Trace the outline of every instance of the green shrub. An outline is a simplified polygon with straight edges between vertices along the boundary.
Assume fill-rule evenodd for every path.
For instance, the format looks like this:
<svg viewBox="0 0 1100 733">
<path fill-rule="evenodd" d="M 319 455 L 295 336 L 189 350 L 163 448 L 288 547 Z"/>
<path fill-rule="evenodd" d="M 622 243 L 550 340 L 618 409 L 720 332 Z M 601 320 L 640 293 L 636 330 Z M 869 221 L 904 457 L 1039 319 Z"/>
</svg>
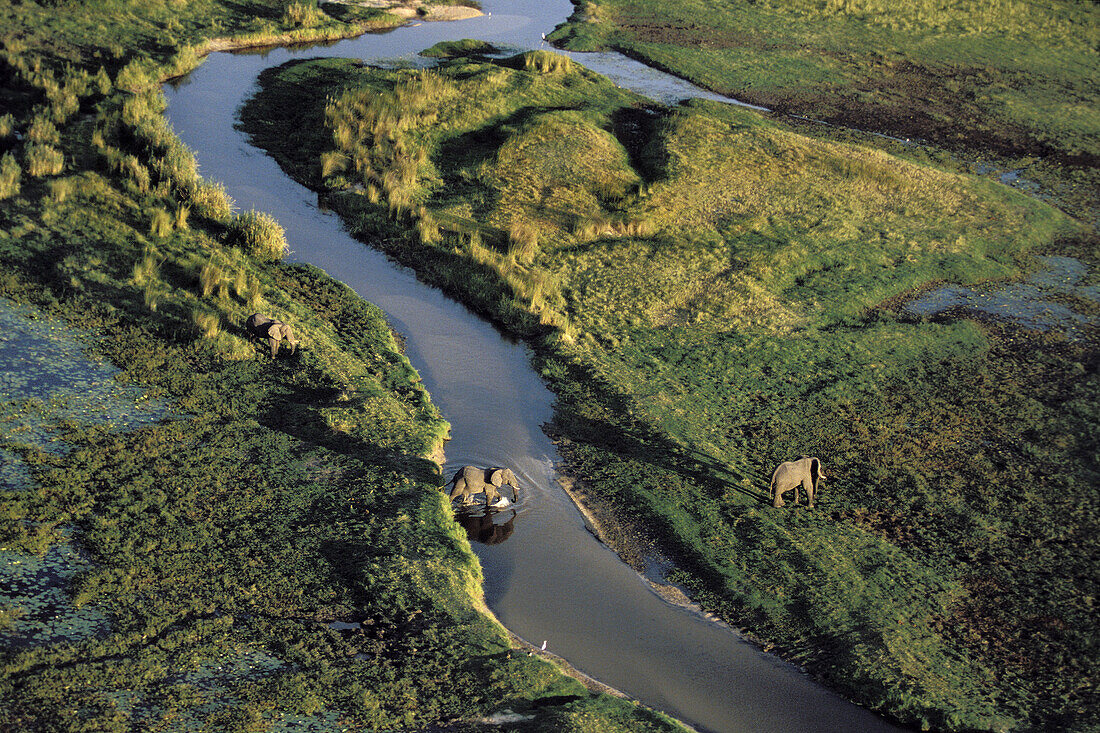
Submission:
<svg viewBox="0 0 1100 733">
<path fill-rule="evenodd" d="M 226 244 L 237 247 L 257 258 L 265 260 L 280 260 L 290 251 L 283 228 L 273 216 L 264 212 L 251 210 L 236 217 L 230 225 Z"/>
</svg>

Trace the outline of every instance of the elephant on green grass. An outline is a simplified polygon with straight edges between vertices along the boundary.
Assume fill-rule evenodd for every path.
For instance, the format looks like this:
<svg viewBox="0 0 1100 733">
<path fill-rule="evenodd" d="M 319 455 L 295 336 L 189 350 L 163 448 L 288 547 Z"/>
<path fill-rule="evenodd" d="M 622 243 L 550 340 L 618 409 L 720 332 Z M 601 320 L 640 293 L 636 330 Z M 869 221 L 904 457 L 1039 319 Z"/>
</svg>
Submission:
<svg viewBox="0 0 1100 733">
<path fill-rule="evenodd" d="M 454 476 L 447 486 L 453 487 L 449 497 L 453 500 L 462 496 L 462 504 L 467 505 L 471 503 L 471 495 L 484 492 L 486 497 L 486 504 L 491 506 L 502 498 L 499 490 L 501 486 L 506 485 L 511 486 L 513 491 L 513 500 L 518 500 L 518 482 L 512 470 L 507 468 L 483 468 L 472 466 L 463 466 Z"/>
<path fill-rule="evenodd" d="M 773 506 L 778 507 L 784 506 L 782 494 L 793 489 L 795 493 L 795 505 L 799 504 L 799 486 L 805 489 L 808 496 L 808 504 L 809 508 L 814 508 L 814 496 L 820 482 L 826 478 L 820 460 L 815 457 L 803 457 L 799 460 L 781 463 L 774 472 L 771 480 L 770 489 Z"/>
<path fill-rule="evenodd" d="M 278 352 L 280 343 L 284 338 L 290 345 L 290 353 L 294 353 L 300 342 L 295 337 L 291 327 L 287 324 L 259 313 L 253 313 L 246 319 L 245 328 L 250 336 L 261 339 L 267 339 L 270 345 L 271 355 L 274 359 Z"/>
</svg>

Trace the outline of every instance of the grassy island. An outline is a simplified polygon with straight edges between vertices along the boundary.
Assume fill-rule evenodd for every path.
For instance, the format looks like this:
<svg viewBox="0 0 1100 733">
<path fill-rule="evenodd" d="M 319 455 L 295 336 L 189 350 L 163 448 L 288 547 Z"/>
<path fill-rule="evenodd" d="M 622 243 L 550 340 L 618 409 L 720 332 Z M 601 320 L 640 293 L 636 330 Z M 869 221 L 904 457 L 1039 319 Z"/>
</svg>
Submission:
<svg viewBox="0 0 1100 733">
<path fill-rule="evenodd" d="M 677 577 L 705 606 L 853 698 L 908 724 L 942 730 L 1086 729 L 1097 723 L 1096 626 L 1097 485 L 1097 303 L 1088 288 L 1051 295 L 1071 313 L 1066 321 L 1028 328 L 996 315 L 974 318 L 972 308 L 919 317 L 902 307 L 912 296 L 948 281 L 984 293 L 1047 268 L 1043 255 L 1072 255 L 1095 266 L 1098 242 L 1089 229 L 1049 204 L 950 166 L 932 149 L 894 151 L 879 139 L 811 129 L 709 101 L 658 107 L 552 53 L 538 50 L 502 60 L 455 57 L 432 70 L 379 69 L 343 59 L 296 62 L 267 72 L 243 122 L 291 175 L 320 191 L 352 230 L 536 347 L 536 366 L 559 396 L 553 430 L 586 498 L 615 515 L 626 555 L 632 527 L 644 527 L 678 563 Z M 816 509 L 771 507 L 766 491 L 773 467 L 800 454 L 821 456 L 829 476 Z"/>
<path fill-rule="evenodd" d="M 167 125 L 155 81 L 190 69 L 207 49 L 357 35 L 371 19 L 335 20 L 311 3 L 270 1 L 176 3 L 122 0 L 84 3 L 0 2 L 0 319 L 5 324 L 0 422 L 0 577 L 0 727 L 13 730 L 84 731 L 417 729 L 447 723 L 449 730 L 483 730 L 495 712 L 529 731 L 680 730 L 676 723 L 622 699 L 591 692 L 556 666 L 518 647 L 484 609 L 476 560 L 441 491 L 436 456 L 448 429 L 379 309 L 315 268 L 281 263 L 287 244 L 280 224 L 263 212 L 238 212 L 222 187 L 198 175 L 194 157 Z M 272 359 L 242 328 L 254 310 L 292 322 L 303 348 Z"/>
</svg>

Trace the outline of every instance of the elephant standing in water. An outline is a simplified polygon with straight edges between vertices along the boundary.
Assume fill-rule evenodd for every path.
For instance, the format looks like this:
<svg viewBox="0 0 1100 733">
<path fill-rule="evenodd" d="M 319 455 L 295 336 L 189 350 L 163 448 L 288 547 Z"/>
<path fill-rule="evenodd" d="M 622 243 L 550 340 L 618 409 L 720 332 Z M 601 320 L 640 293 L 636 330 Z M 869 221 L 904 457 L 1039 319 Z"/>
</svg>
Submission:
<svg viewBox="0 0 1100 733">
<path fill-rule="evenodd" d="M 486 505 L 491 506 L 502 498 L 499 490 L 501 486 L 506 485 L 511 486 L 513 490 L 513 501 L 518 500 L 518 482 L 512 470 L 507 468 L 483 468 L 472 466 L 465 466 L 457 472 L 448 485 L 453 487 L 449 497 L 453 500 L 462 496 L 462 504 L 467 505 L 471 503 L 471 495 L 484 492 L 486 497 Z"/>
<path fill-rule="evenodd" d="M 470 541 L 491 545 L 500 544 L 510 537 L 514 530 L 514 522 L 517 515 L 515 510 L 511 511 L 512 516 L 507 521 L 500 524 L 495 524 L 493 518 L 496 512 L 486 508 L 483 512 L 475 513 L 456 513 L 456 520 L 465 530 Z"/>
<path fill-rule="evenodd" d="M 277 355 L 281 340 L 286 339 L 290 346 L 290 353 L 294 353 L 300 342 L 295 338 L 292 329 L 288 324 L 281 322 L 259 313 L 254 313 L 246 319 L 245 328 L 249 335 L 255 338 L 267 339 L 270 344 L 272 359 Z"/>
<path fill-rule="evenodd" d="M 785 491 L 795 490 L 795 505 L 799 504 L 799 494 L 798 489 L 800 485 L 805 489 L 808 496 L 808 504 L 809 508 L 814 508 L 814 496 L 820 482 L 826 478 L 820 460 L 815 457 L 803 457 L 799 460 L 781 463 L 774 472 L 771 480 L 770 489 L 773 506 L 778 507 L 784 506 L 782 495 Z"/>
</svg>

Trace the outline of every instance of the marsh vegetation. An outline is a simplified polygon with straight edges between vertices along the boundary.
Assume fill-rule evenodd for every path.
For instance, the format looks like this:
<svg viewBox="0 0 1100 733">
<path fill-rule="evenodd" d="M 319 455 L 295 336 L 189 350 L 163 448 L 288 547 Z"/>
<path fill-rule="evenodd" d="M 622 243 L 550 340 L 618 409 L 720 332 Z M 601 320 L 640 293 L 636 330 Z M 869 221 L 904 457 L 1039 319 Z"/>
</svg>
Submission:
<svg viewBox="0 0 1100 733">
<path fill-rule="evenodd" d="M 1019 278 L 1045 253 L 1072 254 L 1096 264 L 1096 241 L 1089 229 L 1048 204 L 937 162 L 935 151 L 901 157 L 825 130 L 816 135 L 747 110 L 701 101 L 660 108 L 546 51 L 495 61 L 458 57 L 432 70 L 377 69 L 338 59 L 293 63 L 263 74 L 260 93 L 242 112 L 247 130 L 295 177 L 322 192 L 352 231 L 537 347 L 536 365 L 559 397 L 553 430 L 572 471 L 629 521 L 657 534 L 680 563 L 677 578 L 709 608 L 868 706 L 915 725 L 944 729 L 1086 728 L 1096 721 L 1092 587 L 1096 580 L 1096 496 L 1065 489 L 1095 484 L 1096 338 L 1024 330 L 1006 322 L 914 317 L 896 310 L 909 294 L 943 281 L 967 284 Z M 775 510 L 767 504 L 767 479 L 776 464 L 802 454 L 822 456 L 829 476 L 815 510 Z"/>
<path fill-rule="evenodd" d="M 625 701 L 592 693 L 550 663 L 517 650 L 503 629 L 483 612 L 479 568 L 438 487 L 437 451 L 448 429 L 380 311 L 314 267 L 286 265 L 283 229 L 263 212 L 240 212 L 222 187 L 199 176 L 194 157 L 164 121 L 164 98 L 151 83 L 192 67 L 209 39 L 228 33 L 236 45 L 349 34 L 363 28 L 320 17 L 312 3 L 65 3 L 64 12 L 30 3 L 3 3 L 0 62 L 0 317 L 38 324 L 44 336 L 19 340 L 6 328 L 0 414 L 3 488 L 0 492 L 0 554 L 7 592 L 0 607 L 0 720 L 19 730 L 257 730 L 289 725 L 394 729 L 483 717 L 507 705 L 535 730 L 676 730 L 676 723 Z M 244 318 L 258 308 L 291 322 L 305 346 L 289 358 L 271 358 L 245 335 Z M 90 379 L 85 356 L 114 365 L 108 377 Z M 104 382 L 121 390 L 123 403 L 98 398 Z M 141 412 L 146 401 L 168 408 Z"/>
<path fill-rule="evenodd" d="M 928 0 L 894 3 L 871 0 L 764 2 L 743 0 L 703 3 L 693 0 L 578 0 L 572 19 L 549 36 L 553 42 L 574 51 L 614 49 L 709 89 L 778 110 L 941 146 L 969 161 L 980 158 L 996 170 L 1026 170 L 1026 177 L 1054 190 L 1063 203 L 1094 221 L 1100 211 L 1098 166 L 1100 151 L 1100 103 L 1095 82 L 1100 69 L 1094 49 L 1100 37 L 1100 14 L 1094 4 L 1065 0 L 1041 4 L 1026 0 L 965 0 L 950 3 Z"/>
</svg>

